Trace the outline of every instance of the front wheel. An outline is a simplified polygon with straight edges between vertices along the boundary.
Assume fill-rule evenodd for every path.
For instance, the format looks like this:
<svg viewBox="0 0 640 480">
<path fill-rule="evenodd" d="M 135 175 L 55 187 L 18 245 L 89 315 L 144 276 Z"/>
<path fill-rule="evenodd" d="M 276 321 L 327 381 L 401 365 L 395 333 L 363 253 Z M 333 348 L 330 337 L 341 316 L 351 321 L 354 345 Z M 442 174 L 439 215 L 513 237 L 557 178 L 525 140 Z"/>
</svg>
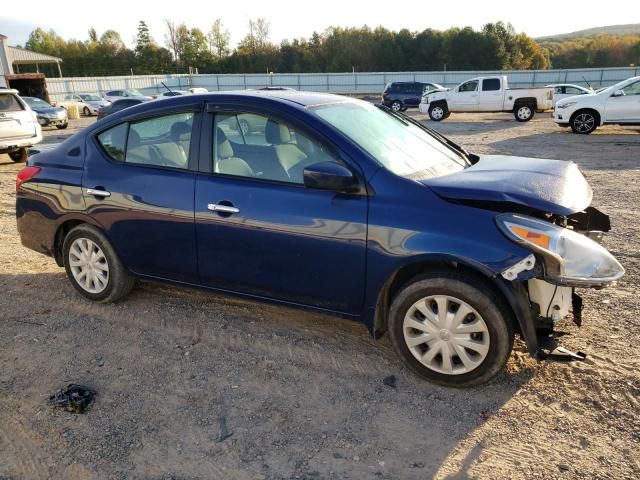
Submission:
<svg viewBox="0 0 640 480">
<path fill-rule="evenodd" d="M 66 123 L 56 125 L 56 128 L 59 129 L 66 129 L 68 126 L 68 122 L 64 122 Z"/>
<path fill-rule="evenodd" d="M 589 134 L 593 132 L 597 127 L 597 120 L 595 114 L 589 111 L 578 111 L 571 117 L 570 124 L 571 128 L 574 133 L 583 134 Z"/>
<path fill-rule="evenodd" d="M 91 115 L 91 111 L 90 111 L 89 107 L 85 106 L 83 109 L 83 115 L 85 116 L 89 116 Z"/>
<path fill-rule="evenodd" d="M 530 105 L 522 105 L 514 108 L 514 115 L 515 119 L 519 122 L 527 122 L 531 120 L 534 116 L 535 112 L 534 108 Z"/>
<path fill-rule="evenodd" d="M 76 227 L 70 231 L 64 239 L 63 248 L 63 256 L 66 273 L 74 288 L 85 297 L 93 301 L 105 303 L 118 301 L 129 293 L 134 285 L 134 280 L 125 269 L 107 239 L 99 230 L 92 226 L 84 224 Z"/>
<path fill-rule="evenodd" d="M 422 276 L 406 285 L 392 302 L 389 317 L 389 331 L 393 347 L 408 367 L 417 374 L 435 383 L 457 387 L 466 387 L 484 383 L 495 377 L 505 364 L 512 350 L 514 335 L 511 319 L 505 304 L 489 285 L 483 285 L 483 279 L 455 272 L 440 272 Z"/>
<path fill-rule="evenodd" d="M 434 121 L 440 121 L 448 117 L 449 113 L 446 108 L 439 104 L 431 105 L 428 112 L 431 120 Z"/>
</svg>

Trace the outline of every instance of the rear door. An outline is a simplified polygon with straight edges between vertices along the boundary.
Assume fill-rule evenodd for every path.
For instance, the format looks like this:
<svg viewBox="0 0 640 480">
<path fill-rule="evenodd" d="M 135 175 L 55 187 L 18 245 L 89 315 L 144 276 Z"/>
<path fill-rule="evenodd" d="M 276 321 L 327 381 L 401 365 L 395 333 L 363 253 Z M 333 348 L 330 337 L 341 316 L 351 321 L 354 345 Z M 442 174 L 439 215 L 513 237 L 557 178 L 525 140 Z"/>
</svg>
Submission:
<svg viewBox="0 0 640 480">
<path fill-rule="evenodd" d="M 126 267 L 137 274 L 183 282 L 197 283 L 197 271 L 194 220 L 194 203 L 195 167 L 198 151 L 197 144 L 200 116 L 194 107 L 183 110 L 156 114 L 151 117 L 121 123 L 102 131 L 88 141 L 86 166 L 83 178 L 83 192 L 88 213 L 100 223 Z"/>
<path fill-rule="evenodd" d="M 503 107 L 503 92 L 501 79 L 496 77 L 497 78 L 486 78 L 481 80 L 481 88 L 479 94 L 479 111 L 487 112 L 496 111 L 501 111 Z"/>
<path fill-rule="evenodd" d="M 408 87 L 408 94 L 407 99 L 405 102 L 406 106 L 417 107 L 421 100 L 423 90 L 424 86 L 422 83 L 411 83 L 407 85 Z"/>
<path fill-rule="evenodd" d="M 479 105 L 478 91 L 479 85 L 479 81 L 475 79 L 466 82 L 462 84 L 453 91 L 449 98 L 449 109 L 453 111 L 467 111 L 469 112 L 478 111 Z"/>
<path fill-rule="evenodd" d="M 209 116 L 205 123 L 201 152 L 201 169 L 196 182 L 195 204 L 199 270 L 202 283 L 219 289 L 352 314 L 360 314 L 364 294 L 367 197 L 306 188 L 303 184 L 303 170 L 306 165 L 322 161 L 345 163 L 332 148 L 296 122 L 288 122 L 269 114 L 252 111 L 250 107 L 241 104 L 234 108 L 228 107 Z M 240 120 L 252 118 L 250 131 L 246 134 Z"/>
<path fill-rule="evenodd" d="M 0 92 L 0 140 L 6 140 L 28 138 L 36 135 L 36 126 L 34 122 L 32 112 L 16 94 Z"/>
</svg>

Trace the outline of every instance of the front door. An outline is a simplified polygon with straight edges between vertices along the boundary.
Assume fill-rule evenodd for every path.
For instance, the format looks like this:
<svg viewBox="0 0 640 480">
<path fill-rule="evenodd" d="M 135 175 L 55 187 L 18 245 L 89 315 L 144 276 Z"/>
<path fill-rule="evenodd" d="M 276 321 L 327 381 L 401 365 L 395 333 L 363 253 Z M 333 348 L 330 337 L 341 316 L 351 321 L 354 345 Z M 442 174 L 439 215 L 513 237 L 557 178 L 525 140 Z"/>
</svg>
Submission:
<svg viewBox="0 0 640 480">
<path fill-rule="evenodd" d="M 472 112 L 478 110 L 479 103 L 478 92 L 478 80 L 472 80 L 462 84 L 458 87 L 456 89 L 450 97 L 450 110 L 455 111 Z"/>
<path fill-rule="evenodd" d="M 197 162 L 197 151 L 191 151 L 191 136 L 197 114 L 193 112 L 167 114 L 139 121 L 124 122 L 101 132 L 87 146 L 88 155 L 83 181 L 83 190 L 87 212 L 99 222 L 126 267 L 138 274 L 177 281 L 195 283 L 197 279 L 194 215 L 195 172 L 190 167 L 190 162 Z"/>
<path fill-rule="evenodd" d="M 622 93 L 619 95 L 611 95 L 608 99 L 606 105 L 605 122 L 626 122 L 633 123 L 640 122 L 640 81 L 637 81 L 614 93 Z"/>
<path fill-rule="evenodd" d="M 352 314 L 360 313 L 364 295 L 367 197 L 306 188 L 303 184 L 303 171 L 306 166 L 323 161 L 341 162 L 327 146 L 294 123 L 287 123 L 268 115 L 254 114 L 240 108 L 234 112 L 210 114 L 208 128 L 203 129 L 203 135 L 210 135 L 209 152 L 201 152 L 208 157 L 208 173 L 200 173 L 196 180 L 195 204 L 199 270 L 202 283 L 215 288 Z"/>
</svg>

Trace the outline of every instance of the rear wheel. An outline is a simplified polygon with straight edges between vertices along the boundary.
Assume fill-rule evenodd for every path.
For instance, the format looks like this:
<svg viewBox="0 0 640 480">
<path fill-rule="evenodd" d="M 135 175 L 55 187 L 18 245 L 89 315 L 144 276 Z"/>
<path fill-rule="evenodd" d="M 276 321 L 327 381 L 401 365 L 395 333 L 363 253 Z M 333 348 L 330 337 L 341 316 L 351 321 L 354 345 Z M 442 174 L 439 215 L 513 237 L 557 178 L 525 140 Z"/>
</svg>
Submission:
<svg viewBox="0 0 640 480">
<path fill-rule="evenodd" d="M 525 122 L 529 121 L 534 117 L 535 111 L 532 105 L 526 104 L 528 105 L 519 105 L 514 108 L 514 115 L 515 119 L 519 122 Z"/>
<path fill-rule="evenodd" d="M 92 115 L 91 114 L 91 112 L 89 108 L 89 107 L 85 106 L 83 109 L 83 115 L 88 116 Z"/>
<path fill-rule="evenodd" d="M 449 113 L 447 109 L 441 104 L 434 104 L 429 107 L 429 116 L 432 121 L 440 121 L 448 117 Z"/>
<path fill-rule="evenodd" d="M 22 148 L 18 149 L 8 153 L 8 154 L 12 161 L 16 162 L 26 161 L 28 156 L 26 148 Z"/>
<path fill-rule="evenodd" d="M 433 382 L 449 386 L 464 387 L 484 383 L 496 376 L 506 363 L 513 345 L 514 333 L 510 315 L 502 300 L 489 285 L 483 285 L 482 280 L 473 276 L 454 272 L 435 272 L 416 279 L 405 286 L 396 297 L 391 306 L 389 317 L 389 330 L 393 347 L 409 368 L 419 375 Z"/>
<path fill-rule="evenodd" d="M 573 114 L 571 118 L 570 123 L 571 128 L 574 133 L 583 134 L 589 134 L 593 132 L 597 127 L 597 116 L 591 111 L 586 110 L 582 110 Z"/>
<path fill-rule="evenodd" d="M 399 112 L 401 111 L 403 107 L 402 102 L 401 102 L 397 100 L 395 101 L 393 101 L 391 105 L 391 109 L 395 112 Z"/>
<path fill-rule="evenodd" d="M 65 269 L 69 279 L 76 290 L 85 297 L 91 300 L 103 303 L 118 301 L 129 293 L 134 285 L 134 280 L 125 269 L 105 236 L 97 228 L 84 224 L 76 227 L 70 231 L 64 239 L 63 248 L 63 256 Z"/>
</svg>

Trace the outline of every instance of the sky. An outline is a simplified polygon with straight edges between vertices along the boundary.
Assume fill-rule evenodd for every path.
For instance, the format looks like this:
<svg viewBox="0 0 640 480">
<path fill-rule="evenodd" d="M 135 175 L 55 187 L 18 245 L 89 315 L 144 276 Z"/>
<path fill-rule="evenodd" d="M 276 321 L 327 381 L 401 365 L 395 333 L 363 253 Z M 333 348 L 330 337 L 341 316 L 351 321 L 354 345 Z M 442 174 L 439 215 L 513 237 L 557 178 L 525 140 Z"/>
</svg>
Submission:
<svg viewBox="0 0 640 480">
<path fill-rule="evenodd" d="M 24 45 L 31 31 L 39 26 L 48 30 L 52 28 L 64 38 L 87 39 L 87 31 L 92 25 L 99 33 L 108 29 L 117 30 L 128 45 L 133 46 L 138 20 L 146 21 L 156 42 L 164 46 L 164 19 L 169 18 L 178 23 L 184 22 L 190 27 L 199 27 L 206 33 L 216 18 L 221 18 L 224 26 L 230 31 L 233 47 L 248 32 L 248 20 L 264 16 L 270 23 L 271 40 L 278 43 L 282 40 L 310 36 L 313 31 L 323 32 L 329 26 L 349 27 L 367 25 L 374 27 L 381 25 L 391 30 L 407 29 L 417 31 L 427 28 L 441 29 L 469 26 L 479 29 L 488 22 L 504 21 L 512 23 L 516 30 L 535 37 L 568 32 L 599 26 L 640 22 L 640 9 L 634 0 L 622 2 L 633 8 L 603 8 L 591 0 L 584 0 L 578 4 L 566 3 L 567 10 L 557 8 L 563 3 L 556 0 L 538 0 L 534 2 L 483 0 L 457 0 L 453 2 L 414 0 L 395 1 L 301 0 L 238 0 L 226 2 L 214 1 L 165 2 L 137 0 L 110 0 L 106 2 L 91 0 L 66 0 L 62 2 L 30 0 L 28 9 L 12 8 L 0 13 L 0 33 L 8 36 L 10 45 Z"/>
</svg>

